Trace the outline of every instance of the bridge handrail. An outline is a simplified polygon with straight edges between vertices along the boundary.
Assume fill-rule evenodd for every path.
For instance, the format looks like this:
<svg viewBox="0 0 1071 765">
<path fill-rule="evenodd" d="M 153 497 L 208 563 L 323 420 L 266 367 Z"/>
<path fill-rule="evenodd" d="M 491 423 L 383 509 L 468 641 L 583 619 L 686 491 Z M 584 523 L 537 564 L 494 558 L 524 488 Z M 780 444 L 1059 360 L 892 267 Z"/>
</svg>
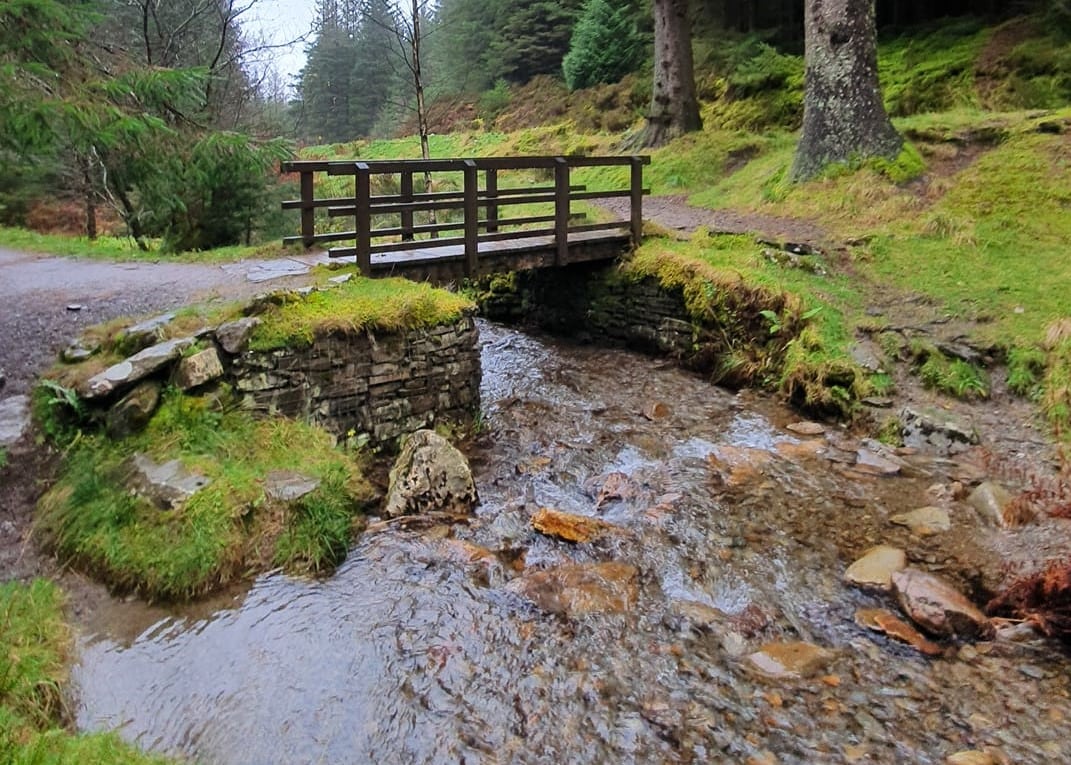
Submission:
<svg viewBox="0 0 1071 765">
<path fill-rule="evenodd" d="M 634 244 L 642 235 L 642 196 L 649 191 L 643 188 L 642 167 L 650 162 L 649 156 L 530 156 L 434 159 L 430 160 L 295 160 L 283 163 L 282 173 L 299 173 L 302 199 L 283 201 L 282 208 L 301 210 L 301 236 L 283 238 L 286 243 L 302 242 L 307 248 L 314 244 L 352 240 L 355 246 L 330 248 L 331 257 L 355 257 L 363 273 L 370 274 L 372 254 L 462 245 L 466 275 L 476 274 L 481 243 L 536 236 L 554 236 L 556 266 L 567 261 L 569 234 L 627 228 Z M 571 225 L 581 215 L 571 212 L 572 201 L 629 197 L 631 214 L 626 222 Z M 574 167 L 627 166 L 631 168 L 628 190 L 588 191 L 585 186 L 570 185 L 570 172 Z M 413 182 L 414 175 L 429 172 L 460 172 L 463 176 L 462 190 L 446 192 L 416 192 Z M 354 193 L 351 197 L 315 198 L 314 173 L 355 177 Z M 499 171 L 553 170 L 554 185 L 498 188 Z M 329 217 L 354 217 L 354 231 L 315 233 L 316 210 L 325 208 Z M 554 203 L 554 215 L 531 215 L 509 218 L 499 217 L 501 207 L 543 203 Z M 463 221 L 414 225 L 414 212 L 464 210 Z M 400 193 L 372 195 L 371 175 L 400 175 Z M 399 215 L 402 225 L 373 229 L 373 216 Z M 553 227 L 501 233 L 500 227 L 535 224 L 552 223 Z M 417 233 L 437 237 L 440 232 L 463 230 L 463 236 L 415 240 Z M 375 245 L 372 240 L 400 237 L 402 241 Z M 479 176 L 484 175 L 484 187 L 480 187 Z"/>
</svg>

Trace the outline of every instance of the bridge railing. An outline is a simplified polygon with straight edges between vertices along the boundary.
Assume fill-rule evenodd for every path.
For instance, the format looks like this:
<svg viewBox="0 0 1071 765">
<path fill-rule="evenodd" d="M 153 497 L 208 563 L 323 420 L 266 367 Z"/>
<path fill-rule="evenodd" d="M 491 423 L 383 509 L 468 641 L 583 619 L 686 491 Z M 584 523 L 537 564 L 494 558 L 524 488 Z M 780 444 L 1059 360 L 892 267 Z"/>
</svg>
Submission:
<svg viewBox="0 0 1071 765">
<path fill-rule="evenodd" d="M 567 263 L 570 234 L 620 231 L 638 243 L 642 233 L 642 197 L 650 191 L 643 187 L 643 167 L 650 162 L 649 156 L 584 157 L 542 156 L 513 158 L 353 161 L 294 161 L 283 163 L 283 172 L 299 174 L 301 199 L 283 202 L 283 210 L 297 209 L 301 215 L 301 235 L 284 238 L 284 242 L 311 245 L 347 242 L 345 246 L 329 247 L 330 257 L 354 257 L 363 273 L 370 274 L 373 254 L 461 247 L 467 275 L 477 274 L 481 244 L 534 237 L 553 238 L 556 265 Z M 627 188 L 590 191 L 584 186 L 572 184 L 572 172 L 578 168 L 619 167 L 629 168 Z M 574 202 L 594 202 L 617 198 L 629 198 L 629 219 L 592 223 L 574 207 Z M 315 198 L 315 174 L 354 177 L 352 195 Z M 422 188 L 425 172 L 460 183 L 460 188 L 442 191 L 416 190 L 415 179 Z M 317 220 L 352 217 L 353 229 L 317 232 Z M 516 186 L 503 182 L 520 178 Z M 436 215 L 446 212 L 442 223 Z M 425 213 L 423 223 L 415 215 Z M 515 214 L 509 209 L 524 206 Z"/>
</svg>

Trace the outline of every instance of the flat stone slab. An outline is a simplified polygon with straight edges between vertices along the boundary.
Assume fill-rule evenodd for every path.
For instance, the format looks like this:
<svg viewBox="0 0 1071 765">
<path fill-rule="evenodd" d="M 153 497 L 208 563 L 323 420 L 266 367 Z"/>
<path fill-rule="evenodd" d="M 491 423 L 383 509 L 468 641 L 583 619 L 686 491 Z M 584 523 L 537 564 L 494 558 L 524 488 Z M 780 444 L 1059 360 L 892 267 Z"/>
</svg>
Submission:
<svg viewBox="0 0 1071 765">
<path fill-rule="evenodd" d="M 895 515 L 889 519 L 892 523 L 910 528 L 913 533 L 919 536 L 928 536 L 951 530 L 951 524 L 948 512 L 944 509 L 932 506 L 928 506 Z"/>
<path fill-rule="evenodd" d="M 266 495 L 271 499 L 282 502 L 294 502 L 318 489 L 321 484 L 319 479 L 295 471 L 283 470 L 278 470 L 269 472 L 264 480 L 264 487 Z"/>
<path fill-rule="evenodd" d="M 835 658 L 835 654 L 831 651 L 812 644 L 801 642 L 768 643 L 747 657 L 747 662 L 753 670 L 766 677 L 773 679 L 810 677 L 821 671 Z"/>
<path fill-rule="evenodd" d="M 88 400 L 105 397 L 122 387 L 131 385 L 150 375 L 179 358 L 184 350 L 196 342 L 194 336 L 169 340 L 149 347 L 112 366 L 85 382 L 79 389 L 80 396 Z"/>
<path fill-rule="evenodd" d="M 844 572 L 844 580 L 857 586 L 888 591 L 892 589 L 892 575 L 906 568 L 907 564 L 906 553 L 902 550 L 888 545 L 879 545 L 869 549 Z"/>
<path fill-rule="evenodd" d="M 31 417 L 30 412 L 30 400 L 28 396 L 22 395 L 17 395 L 0 400 L 0 446 L 10 446 L 19 440 L 29 427 Z"/>
<path fill-rule="evenodd" d="M 257 317 L 244 317 L 237 320 L 223 324 L 215 330 L 215 337 L 224 351 L 231 355 L 236 355 L 244 351 L 255 328 L 261 323 L 261 319 Z"/>
<path fill-rule="evenodd" d="M 132 471 L 130 482 L 130 488 L 148 499 L 161 509 L 172 509 L 179 506 L 211 482 L 208 477 L 191 472 L 176 459 L 160 464 L 145 454 L 137 453 L 130 460 Z"/>
</svg>

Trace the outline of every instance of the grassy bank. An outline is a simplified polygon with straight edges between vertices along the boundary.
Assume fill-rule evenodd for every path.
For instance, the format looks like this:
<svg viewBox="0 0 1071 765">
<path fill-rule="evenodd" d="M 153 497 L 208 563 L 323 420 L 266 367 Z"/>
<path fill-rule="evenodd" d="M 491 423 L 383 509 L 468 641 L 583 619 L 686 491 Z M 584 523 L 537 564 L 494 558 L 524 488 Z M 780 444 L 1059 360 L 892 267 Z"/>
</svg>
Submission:
<svg viewBox="0 0 1071 765">
<path fill-rule="evenodd" d="M 144 754 L 122 741 L 114 734 L 73 735 L 60 725 L 65 716 L 61 689 L 66 677 L 66 665 L 71 643 L 71 633 L 62 615 L 63 599 L 57 587 L 49 582 L 36 581 L 28 585 L 9 583 L 0 585 L 0 762 L 18 765 L 165 765 L 169 760 Z"/>
</svg>

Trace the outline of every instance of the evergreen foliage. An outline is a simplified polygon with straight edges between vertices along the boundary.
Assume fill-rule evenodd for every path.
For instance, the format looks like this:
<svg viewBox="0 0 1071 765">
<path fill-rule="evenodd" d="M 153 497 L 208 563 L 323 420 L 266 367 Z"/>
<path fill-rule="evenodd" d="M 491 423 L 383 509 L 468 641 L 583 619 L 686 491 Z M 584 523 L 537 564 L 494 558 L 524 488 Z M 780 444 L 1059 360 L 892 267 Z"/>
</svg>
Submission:
<svg viewBox="0 0 1071 765">
<path fill-rule="evenodd" d="M 564 58 L 562 67 L 566 83 L 570 90 L 589 87 L 597 84 L 615 82 L 639 66 L 644 52 L 644 41 L 637 29 L 636 22 L 627 4 L 605 0 L 588 0 L 573 31 L 568 54 Z"/>
</svg>

